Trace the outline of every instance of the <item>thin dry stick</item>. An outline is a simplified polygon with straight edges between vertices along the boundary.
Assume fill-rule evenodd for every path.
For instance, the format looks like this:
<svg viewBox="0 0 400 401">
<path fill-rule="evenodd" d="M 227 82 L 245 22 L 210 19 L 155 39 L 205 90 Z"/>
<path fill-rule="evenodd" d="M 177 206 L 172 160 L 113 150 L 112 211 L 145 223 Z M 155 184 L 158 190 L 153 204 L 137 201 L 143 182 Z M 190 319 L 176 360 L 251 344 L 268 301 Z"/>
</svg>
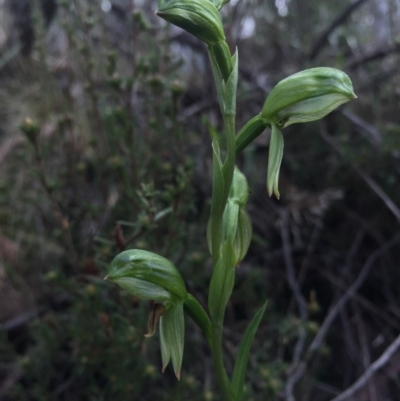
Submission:
<svg viewBox="0 0 400 401">
<path fill-rule="evenodd" d="M 388 242 L 376 250 L 369 256 L 356 280 L 348 289 L 328 314 L 316 336 L 312 342 L 307 352 L 307 359 L 309 359 L 316 350 L 320 347 L 322 342 L 326 336 L 333 322 L 349 300 L 354 296 L 359 287 L 363 284 L 376 260 L 392 247 L 400 242 L 400 234 L 398 234 Z"/>
<path fill-rule="evenodd" d="M 400 334 L 383 353 L 379 359 L 373 363 L 355 383 L 345 391 L 334 398 L 330 401 L 344 401 L 348 399 L 353 396 L 369 382 L 375 373 L 384 367 L 391 359 L 393 355 L 397 352 L 400 347 Z"/>
<path fill-rule="evenodd" d="M 317 41 L 311 51 L 309 56 L 309 60 L 312 61 L 319 53 L 328 42 L 329 37 L 335 29 L 345 22 L 355 10 L 363 4 L 367 0 L 357 0 L 353 2 L 346 8 L 333 20 L 331 24 L 323 33 Z"/>
<path fill-rule="evenodd" d="M 304 363 L 300 363 L 302 353 L 305 345 L 307 333 L 305 327 L 305 323 L 308 317 L 307 306 L 306 301 L 301 292 L 299 284 L 296 278 L 292 254 L 289 231 L 289 213 L 286 209 L 280 213 L 281 217 L 281 234 L 283 245 L 284 260 L 286 269 L 287 280 L 297 302 L 301 320 L 301 327 L 298 339 L 296 343 L 293 357 L 285 387 L 285 396 L 288 401 L 295 401 L 293 393 L 295 385 L 303 375 L 306 366 Z"/>
<path fill-rule="evenodd" d="M 359 294 L 355 294 L 353 298 L 361 305 L 366 309 L 378 316 L 388 324 L 394 328 L 400 331 L 400 325 L 397 321 L 397 319 L 393 319 L 390 315 L 383 310 L 379 308 L 369 300 Z M 340 288 L 345 291 L 347 287 L 343 281 L 339 279 L 333 274 L 328 272 L 324 272 L 319 270 L 318 272 L 336 286 Z"/>
<path fill-rule="evenodd" d="M 378 195 L 395 217 L 400 224 L 400 210 L 397 206 L 386 193 L 378 184 L 375 180 L 363 170 L 354 163 L 348 161 L 351 166 L 359 175 L 374 192 Z M 326 133 L 326 129 L 322 129 L 321 134 L 322 138 L 333 147 L 333 149 L 343 157 L 343 153 L 339 147 L 331 137 Z"/>
</svg>

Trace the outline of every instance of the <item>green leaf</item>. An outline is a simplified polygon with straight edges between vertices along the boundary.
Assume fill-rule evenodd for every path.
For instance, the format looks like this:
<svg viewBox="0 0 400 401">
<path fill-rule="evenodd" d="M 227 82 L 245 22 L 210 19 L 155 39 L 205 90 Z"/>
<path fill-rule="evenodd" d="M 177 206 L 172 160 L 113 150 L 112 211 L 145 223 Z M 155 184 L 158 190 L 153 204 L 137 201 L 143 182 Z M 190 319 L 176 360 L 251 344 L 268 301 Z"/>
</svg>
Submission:
<svg viewBox="0 0 400 401">
<path fill-rule="evenodd" d="M 157 221 L 161 219 L 172 212 L 173 212 L 173 208 L 171 207 L 167 207 L 169 208 L 164 209 L 156 214 L 154 218 L 154 221 Z"/>
<path fill-rule="evenodd" d="M 236 396 L 235 401 L 241 401 L 243 395 L 243 391 L 244 387 L 245 377 L 249 355 L 251 347 L 254 337 L 266 308 L 267 301 L 257 312 L 248 326 L 241 342 L 236 361 L 232 381 L 232 385 L 234 393 Z"/>
<path fill-rule="evenodd" d="M 281 132 L 274 123 L 272 125 L 271 140 L 270 139 L 269 152 L 268 168 L 267 179 L 267 188 L 269 196 L 271 196 L 273 192 L 278 200 L 280 196 L 278 188 L 279 177 L 279 173 L 283 155 L 283 151 L 284 145 L 283 136 Z"/>
<path fill-rule="evenodd" d="M 233 290 L 235 275 L 235 253 L 231 242 L 227 241 L 222 248 L 221 256 L 213 272 L 210 284 L 209 296 L 208 303 L 212 321 L 217 322 L 222 322 L 224 315 L 226 306 Z"/>
</svg>

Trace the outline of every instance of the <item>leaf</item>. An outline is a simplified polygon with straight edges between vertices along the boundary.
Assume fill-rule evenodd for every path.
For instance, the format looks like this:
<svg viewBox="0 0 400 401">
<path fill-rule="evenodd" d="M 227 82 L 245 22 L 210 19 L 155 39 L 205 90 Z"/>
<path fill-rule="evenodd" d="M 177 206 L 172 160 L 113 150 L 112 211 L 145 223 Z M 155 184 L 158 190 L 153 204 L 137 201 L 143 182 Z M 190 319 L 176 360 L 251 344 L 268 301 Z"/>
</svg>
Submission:
<svg viewBox="0 0 400 401">
<path fill-rule="evenodd" d="M 157 221 L 161 219 L 165 216 L 174 211 L 172 207 L 168 207 L 168 208 L 162 210 L 155 215 L 154 220 L 155 221 Z"/>
<path fill-rule="evenodd" d="M 282 160 L 283 154 L 284 143 L 282 134 L 275 124 L 272 124 L 272 128 L 271 137 L 269 148 L 268 170 L 267 177 L 267 188 L 269 196 L 271 196 L 273 192 L 277 198 L 278 200 L 280 196 L 278 188 L 279 173 Z"/>
<path fill-rule="evenodd" d="M 232 385 L 234 393 L 236 396 L 235 401 L 241 401 L 243 394 L 244 385 L 247 366 L 250 351 L 251 347 L 254 337 L 266 308 L 267 301 L 257 312 L 249 324 L 243 337 L 240 346 L 237 357 L 232 380 Z"/>
<path fill-rule="evenodd" d="M 222 248 L 221 256 L 215 268 L 211 279 L 210 286 L 208 303 L 211 317 L 212 317 L 212 321 L 222 322 L 224 315 L 226 306 L 233 290 L 235 275 L 235 255 L 232 243 L 228 240 Z"/>
</svg>

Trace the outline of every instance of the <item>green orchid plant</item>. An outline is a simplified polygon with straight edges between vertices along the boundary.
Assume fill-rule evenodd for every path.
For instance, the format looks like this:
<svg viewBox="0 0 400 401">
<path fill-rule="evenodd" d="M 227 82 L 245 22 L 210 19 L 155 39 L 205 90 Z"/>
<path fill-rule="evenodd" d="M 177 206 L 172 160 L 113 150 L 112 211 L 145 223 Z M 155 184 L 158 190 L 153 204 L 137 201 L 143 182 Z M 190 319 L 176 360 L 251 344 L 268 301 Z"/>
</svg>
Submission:
<svg viewBox="0 0 400 401">
<path fill-rule="evenodd" d="M 147 336 L 151 336 L 159 324 L 163 371 L 171 359 L 176 376 L 180 378 L 184 346 L 184 314 L 190 316 L 201 329 L 211 348 L 216 376 L 225 401 L 240 401 L 243 397 L 246 369 L 252 342 L 266 307 L 265 303 L 256 313 L 246 329 L 239 347 L 232 376 L 228 376 L 224 366 L 222 333 L 225 311 L 234 287 L 236 266 L 245 257 L 251 241 L 252 229 L 250 218 L 246 211 L 249 189 L 246 178 L 235 164 L 235 157 L 268 127 L 271 128 L 267 180 L 268 193 L 279 198 L 278 181 L 284 146 L 281 129 L 292 124 L 318 120 L 342 104 L 356 98 L 350 79 L 344 72 L 328 67 L 312 68 L 292 75 L 278 83 L 268 95 L 260 113 L 252 119 L 236 134 L 235 122 L 236 110 L 236 93 L 238 78 L 238 51 L 232 55 L 227 44 L 219 10 L 230 0 L 159 0 L 157 15 L 193 35 L 206 44 L 214 76 L 221 111 L 224 123 L 226 142 L 225 156 L 221 157 L 220 144 L 215 134 L 211 132 L 212 155 L 213 161 L 211 210 L 207 230 L 207 240 L 212 260 L 213 272 L 210 282 L 208 298 L 208 313 L 192 294 L 187 292 L 184 281 L 178 270 L 169 260 L 150 252 L 134 249 L 124 251 L 113 260 L 106 279 L 117 284 L 130 293 L 144 299 L 153 299 L 156 303 L 149 319 L 149 332 Z"/>
</svg>

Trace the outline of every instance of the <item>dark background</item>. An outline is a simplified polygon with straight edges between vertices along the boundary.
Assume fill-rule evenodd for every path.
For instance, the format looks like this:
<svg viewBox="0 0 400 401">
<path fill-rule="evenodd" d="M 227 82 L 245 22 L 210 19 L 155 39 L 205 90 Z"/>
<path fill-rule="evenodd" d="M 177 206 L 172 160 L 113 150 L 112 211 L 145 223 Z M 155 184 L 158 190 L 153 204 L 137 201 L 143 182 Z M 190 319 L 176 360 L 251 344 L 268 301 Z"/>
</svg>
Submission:
<svg viewBox="0 0 400 401">
<path fill-rule="evenodd" d="M 213 375 L 211 354 L 199 331 L 188 318 L 182 381 L 176 382 L 171 367 L 162 376 L 157 333 L 152 339 L 144 339 L 151 303 L 139 300 L 102 279 L 112 258 L 123 249 L 145 248 L 171 259 L 181 271 L 189 290 L 206 306 L 211 264 L 204 235 L 209 211 L 211 163 L 210 129 L 222 135 L 222 124 L 204 44 L 155 18 L 156 1 L 122 0 L 99 1 L 81 0 L 2 0 L 0 6 L 0 400 L 132 400 L 147 401 L 220 400 Z M 227 368 L 230 372 L 241 336 L 255 311 L 268 299 L 268 307 L 253 345 L 247 380 L 245 401 L 285 400 L 312 401 L 332 400 L 367 372 L 376 374 L 343 400 L 372 401 L 400 401 L 400 229 L 400 70 L 400 0 L 319 1 L 315 0 L 234 0 L 223 9 L 228 44 L 239 51 L 238 128 L 259 112 L 268 93 L 279 80 L 306 67 L 327 66 L 343 69 L 351 78 L 358 98 L 318 122 L 293 125 L 284 130 L 285 149 L 280 181 L 281 200 L 269 199 L 265 188 L 269 132 L 264 133 L 237 159 L 252 188 L 248 207 L 255 231 L 248 255 L 237 269 L 236 286 L 227 310 L 224 333 Z"/>
</svg>

